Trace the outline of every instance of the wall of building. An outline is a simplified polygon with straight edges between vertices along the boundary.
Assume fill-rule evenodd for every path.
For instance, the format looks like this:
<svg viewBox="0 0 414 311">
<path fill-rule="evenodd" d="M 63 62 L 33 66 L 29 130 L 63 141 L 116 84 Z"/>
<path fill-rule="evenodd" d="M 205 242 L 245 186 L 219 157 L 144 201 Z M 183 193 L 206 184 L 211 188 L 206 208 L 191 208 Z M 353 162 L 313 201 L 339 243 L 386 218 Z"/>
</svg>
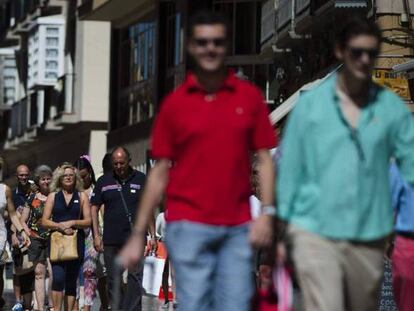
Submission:
<svg viewBox="0 0 414 311">
<path fill-rule="evenodd" d="M 108 119 L 110 82 L 110 44 L 111 26 L 109 22 L 82 21 L 78 21 L 77 24 L 75 69 L 74 102 L 75 111 L 79 121 L 99 121 L 106 122 Z"/>
</svg>

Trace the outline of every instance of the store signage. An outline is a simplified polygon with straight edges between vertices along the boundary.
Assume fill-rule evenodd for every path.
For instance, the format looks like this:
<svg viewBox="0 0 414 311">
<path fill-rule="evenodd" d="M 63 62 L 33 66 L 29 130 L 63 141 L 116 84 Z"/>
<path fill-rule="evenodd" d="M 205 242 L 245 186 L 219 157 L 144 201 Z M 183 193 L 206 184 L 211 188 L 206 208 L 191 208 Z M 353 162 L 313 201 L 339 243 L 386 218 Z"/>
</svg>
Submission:
<svg viewBox="0 0 414 311">
<path fill-rule="evenodd" d="M 408 81 L 406 75 L 401 73 L 396 73 L 390 70 L 375 70 L 373 74 L 373 81 L 377 83 L 390 89 L 402 98 L 407 101 L 411 101 L 411 99 Z"/>
</svg>

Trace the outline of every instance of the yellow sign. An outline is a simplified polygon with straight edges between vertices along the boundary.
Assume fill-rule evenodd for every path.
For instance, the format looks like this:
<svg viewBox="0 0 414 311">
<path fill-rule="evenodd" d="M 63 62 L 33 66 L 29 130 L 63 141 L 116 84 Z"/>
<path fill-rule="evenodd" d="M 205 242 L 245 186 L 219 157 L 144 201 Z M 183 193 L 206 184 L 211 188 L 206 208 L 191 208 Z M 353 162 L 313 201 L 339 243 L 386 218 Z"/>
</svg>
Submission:
<svg viewBox="0 0 414 311">
<path fill-rule="evenodd" d="M 391 71 L 387 70 L 375 70 L 373 74 L 373 81 L 381 85 L 390 89 L 398 95 L 403 99 L 407 101 L 411 101 L 410 91 L 409 88 L 408 81 L 404 75 L 402 74 L 395 73 Z"/>
</svg>

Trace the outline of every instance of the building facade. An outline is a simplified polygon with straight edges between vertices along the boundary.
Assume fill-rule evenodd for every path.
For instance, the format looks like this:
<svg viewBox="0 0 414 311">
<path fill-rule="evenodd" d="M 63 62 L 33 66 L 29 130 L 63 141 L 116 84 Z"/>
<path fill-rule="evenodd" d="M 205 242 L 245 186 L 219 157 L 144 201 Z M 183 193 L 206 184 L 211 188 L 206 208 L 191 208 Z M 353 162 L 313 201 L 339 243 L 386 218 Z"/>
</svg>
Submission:
<svg viewBox="0 0 414 311">
<path fill-rule="evenodd" d="M 72 1 L 52 0 L 45 1 L 27 0 L 0 1 L 0 154 L 5 162 L 4 175 L 10 177 L 17 165 L 23 163 L 32 168 L 40 164 L 47 164 L 54 167 L 65 161 L 73 162 L 81 155 L 87 154 L 91 156 L 94 168 L 100 173 L 101 160 L 107 149 L 106 142 L 109 102 L 110 26 L 109 22 L 80 21 L 77 16 L 76 3 Z"/>
<path fill-rule="evenodd" d="M 120 0 L 82 0 L 77 8 L 81 20 L 98 21 L 107 21 L 111 23 L 111 86 L 108 143 L 108 149 L 120 144 L 129 148 L 133 156 L 133 166 L 145 171 L 148 160 L 149 138 L 152 122 L 162 100 L 165 95 L 179 85 L 184 79 L 187 71 L 192 68 L 185 52 L 187 24 L 188 17 L 197 10 L 206 8 L 220 12 L 227 16 L 232 26 L 230 54 L 227 59 L 227 66 L 234 69 L 239 76 L 254 82 L 261 88 L 268 99 L 270 92 L 270 77 L 275 75 L 272 56 L 260 53 L 261 19 L 263 1 L 255 0 L 216 0 L 194 1 L 186 0 L 156 1 L 142 0 L 138 1 Z M 269 105 L 274 103 L 269 99 Z"/>
<path fill-rule="evenodd" d="M 279 109 L 284 117 L 287 110 L 292 108 L 290 97 L 306 84 L 309 88 L 309 83 L 323 77 L 337 68 L 338 64 L 333 53 L 336 31 L 340 29 L 347 18 L 358 15 L 377 22 L 383 34 L 380 53 L 373 76 L 373 80 L 392 89 L 405 100 L 412 110 L 413 106 L 414 84 L 404 72 L 397 73 L 392 68 L 413 59 L 413 41 L 414 37 L 413 26 L 414 1 L 410 0 L 285 0 L 268 0 L 264 4 L 267 8 L 267 14 L 262 16 L 262 26 L 268 35 L 263 37 L 261 44 L 262 53 L 272 53 L 277 71 L 277 75 L 272 83 L 276 107 L 283 104 L 287 106 Z M 272 118 L 275 122 L 282 119 L 272 112 Z"/>
</svg>

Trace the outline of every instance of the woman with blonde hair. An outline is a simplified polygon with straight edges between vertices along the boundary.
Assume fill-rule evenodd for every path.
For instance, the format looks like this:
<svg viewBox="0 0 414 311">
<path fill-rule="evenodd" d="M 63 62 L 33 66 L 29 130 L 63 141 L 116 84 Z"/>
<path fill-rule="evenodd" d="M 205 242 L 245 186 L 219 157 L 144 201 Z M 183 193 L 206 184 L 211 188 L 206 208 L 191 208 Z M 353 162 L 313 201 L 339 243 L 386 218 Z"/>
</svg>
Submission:
<svg viewBox="0 0 414 311">
<path fill-rule="evenodd" d="M 47 229 L 60 232 L 66 235 L 71 235 L 77 232 L 78 259 L 67 261 L 52 262 L 53 280 L 52 286 L 54 307 L 56 311 L 60 311 L 62 306 L 63 292 L 65 292 L 65 299 L 64 303 L 66 311 L 73 310 L 76 298 L 77 280 L 83 260 L 85 244 L 85 236 L 83 230 L 77 230 L 88 228 L 91 224 L 89 201 L 88 197 L 83 191 L 82 182 L 79 175 L 76 171 L 75 167 L 68 163 L 64 163 L 54 171 L 51 187 L 51 192 L 48 196 L 42 218 L 42 226 Z"/>
</svg>

